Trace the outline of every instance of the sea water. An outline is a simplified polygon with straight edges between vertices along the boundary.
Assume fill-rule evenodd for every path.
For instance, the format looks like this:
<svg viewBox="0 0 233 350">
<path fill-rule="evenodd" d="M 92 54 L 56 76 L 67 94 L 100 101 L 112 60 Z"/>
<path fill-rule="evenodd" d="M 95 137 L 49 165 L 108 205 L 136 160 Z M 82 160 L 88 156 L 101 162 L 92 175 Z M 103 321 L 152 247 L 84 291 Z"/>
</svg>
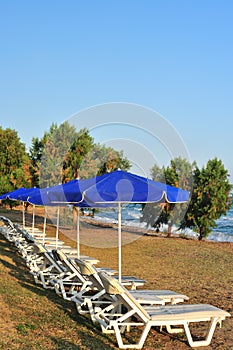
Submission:
<svg viewBox="0 0 233 350">
<path fill-rule="evenodd" d="M 233 206 L 228 212 L 226 216 L 220 217 L 216 222 L 216 228 L 209 234 L 207 239 L 212 241 L 225 242 L 233 242 Z M 139 204 L 128 204 L 122 206 L 122 225 L 136 227 L 146 229 L 146 223 L 141 223 L 140 219 L 142 212 L 142 206 Z M 108 209 L 97 211 L 95 214 L 95 219 L 102 222 L 109 223 L 117 223 L 117 209 Z M 197 237 L 196 233 L 189 229 L 187 229 L 181 232 L 174 228 L 172 232 L 178 234 L 182 233 L 191 236 Z M 163 228 L 166 230 L 166 227 Z"/>
<path fill-rule="evenodd" d="M 216 221 L 217 226 L 208 237 L 208 239 L 221 242 L 225 241 L 229 242 L 233 242 L 233 206 L 228 212 L 226 216 L 222 216 L 221 218 Z"/>
</svg>

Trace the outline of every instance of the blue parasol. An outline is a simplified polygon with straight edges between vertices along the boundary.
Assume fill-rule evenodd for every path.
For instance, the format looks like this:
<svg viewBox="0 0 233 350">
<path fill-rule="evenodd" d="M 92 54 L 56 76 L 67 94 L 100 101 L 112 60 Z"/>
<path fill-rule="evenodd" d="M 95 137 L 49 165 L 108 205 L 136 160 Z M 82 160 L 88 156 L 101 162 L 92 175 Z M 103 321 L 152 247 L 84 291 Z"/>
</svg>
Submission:
<svg viewBox="0 0 233 350">
<path fill-rule="evenodd" d="M 120 170 L 116 171 L 99 176 L 86 180 L 77 180 L 72 184 L 65 185 L 49 190 L 48 195 L 49 199 L 56 203 L 72 203 L 80 207 L 84 206 L 95 207 L 105 206 L 112 207 L 118 206 L 118 265 L 119 279 L 121 282 L 121 236 L 121 206 L 125 203 L 152 203 L 159 202 L 163 200 L 172 203 L 184 203 L 188 201 L 189 197 L 189 192 L 172 186 L 151 180 L 141 176 Z"/>
</svg>

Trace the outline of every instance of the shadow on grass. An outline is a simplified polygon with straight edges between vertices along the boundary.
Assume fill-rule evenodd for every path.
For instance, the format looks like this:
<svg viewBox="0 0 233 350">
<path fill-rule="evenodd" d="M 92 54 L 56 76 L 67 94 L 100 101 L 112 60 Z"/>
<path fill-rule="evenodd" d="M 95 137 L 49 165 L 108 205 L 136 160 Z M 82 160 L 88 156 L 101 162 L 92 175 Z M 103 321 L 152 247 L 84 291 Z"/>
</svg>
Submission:
<svg viewBox="0 0 233 350">
<path fill-rule="evenodd" d="M 111 345 L 105 344 L 112 341 L 105 335 L 101 331 L 97 324 L 92 323 L 90 319 L 87 316 L 78 314 L 75 304 L 71 301 L 67 301 L 58 296 L 53 290 L 45 289 L 42 286 L 35 284 L 34 280 L 29 271 L 24 261 L 18 252 L 14 244 L 5 240 L 4 238 L 0 236 L 0 263 L 8 269 L 10 275 L 17 279 L 17 280 L 22 287 L 27 289 L 31 292 L 41 296 L 45 297 L 54 303 L 61 310 L 73 320 L 77 323 L 77 334 L 79 336 L 81 345 L 77 345 L 62 338 L 50 337 L 50 338 L 55 345 L 57 350 L 77 350 L 85 348 L 92 350 L 111 350 L 115 348 L 114 344 Z M 81 330 L 78 326 L 81 325 L 85 330 Z M 11 259 L 13 263 L 10 262 Z M 8 259 L 1 258 L 3 257 Z"/>
<path fill-rule="evenodd" d="M 82 343 L 84 343 L 86 348 L 90 350 L 113 350 L 114 348 L 109 346 L 105 344 L 98 343 L 98 345 L 97 346 L 96 342 L 93 337 L 91 337 L 83 332 L 80 332 L 84 334 L 81 334 L 82 342 L 85 337 L 85 341 Z M 50 337 L 50 338 L 55 345 L 56 346 L 56 350 L 82 350 L 83 348 L 82 346 L 78 345 L 64 339 L 54 338 L 56 337 Z"/>
</svg>

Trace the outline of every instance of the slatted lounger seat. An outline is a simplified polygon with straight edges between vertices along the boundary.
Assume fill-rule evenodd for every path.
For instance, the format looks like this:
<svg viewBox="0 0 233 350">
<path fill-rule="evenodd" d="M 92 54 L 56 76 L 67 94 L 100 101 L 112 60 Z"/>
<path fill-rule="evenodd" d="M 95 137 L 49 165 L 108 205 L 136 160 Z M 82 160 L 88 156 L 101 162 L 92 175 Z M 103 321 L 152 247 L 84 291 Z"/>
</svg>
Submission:
<svg viewBox="0 0 233 350">
<path fill-rule="evenodd" d="M 138 303 L 136 299 L 115 279 L 103 272 L 99 274 L 107 293 L 115 295 L 116 301 L 99 312 L 95 314 L 95 318 L 101 325 L 107 329 L 113 329 L 117 339 L 118 345 L 120 349 L 141 349 L 151 328 L 157 326 L 166 326 L 167 330 L 173 333 L 180 332 L 182 326 L 188 340 L 189 345 L 192 347 L 206 346 L 210 344 L 216 325 L 230 315 L 228 312 L 208 304 L 180 305 L 154 306 L 144 307 Z M 205 340 L 193 340 L 189 326 L 190 323 L 198 323 L 203 321 L 210 323 Z M 143 330 L 141 335 L 139 341 L 134 344 L 124 344 L 121 332 L 127 328 L 143 326 Z M 180 327 L 178 328 L 170 328 L 172 327 Z"/>
<path fill-rule="evenodd" d="M 82 306 L 88 306 L 91 317 L 94 322 L 95 320 L 94 313 L 96 308 L 104 308 L 108 304 L 115 301 L 114 296 L 107 295 L 103 284 L 99 276 L 101 269 L 97 268 L 89 263 L 85 261 L 81 261 L 76 258 L 76 262 L 79 267 L 81 272 L 91 283 L 87 290 L 82 289 L 82 291 L 74 295 L 72 299 L 76 304 L 78 311 L 82 310 Z M 173 303 L 175 304 L 190 299 L 185 295 L 167 290 L 130 290 L 130 294 L 136 298 L 140 304 L 151 305 L 163 305 L 166 303 Z M 124 282 L 124 277 L 122 280 L 122 285 Z"/>
</svg>

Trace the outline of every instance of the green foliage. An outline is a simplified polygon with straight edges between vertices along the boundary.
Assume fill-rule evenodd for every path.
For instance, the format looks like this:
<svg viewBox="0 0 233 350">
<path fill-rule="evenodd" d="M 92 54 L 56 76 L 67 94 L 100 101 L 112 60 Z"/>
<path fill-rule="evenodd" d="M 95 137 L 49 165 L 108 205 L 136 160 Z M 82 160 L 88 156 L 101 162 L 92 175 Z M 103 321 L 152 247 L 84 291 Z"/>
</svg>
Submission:
<svg viewBox="0 0 233 350">
<path fill-rule="evenodd" d="M 98 144 L 94 144 L 91 150 L 87 153 L 80 166 L 79 172 L 80 178 L 85 179 L 96 176 L 98 172 L 101 162 L 101 157 L 104 157 L 104 153 L 105 147 Z"/>
<path fill-rule="evenodd" d="M 154 204 L 149 204 L 144 207 L 143 214 L 141 220 L 142 221 L 146 222 L 148 226 L 155 227 L 158 231 L 162 224 L 168 224 L 168 236 L 172 235 L 171 234 L 171 229 L 172 225 L 179 225 L 187 209 L 187 203 L 177 204 L 168 203 L 163 200 L 163 202 Z M 192 169 L 195 163 L 191 164 L 185 159 L 179 157 L 172 160 L 170 166 L 160 168 L 155 164 L 151 170 L 153 180 L 165 183 L 172 186 L 177 187 L 191 191 L 192 187 Z"/>
<path fill-rule="evenodd" d="M 97 174 L 101 174 L 107 171 L 114 171 L 117 167 L 127 171 L 130 167 L 128 159 L 123 156 L 123 151 L 119 152 L 109 147 L 103 145 L 95 144 L 93 139 L 86 128 L 76 131 L 75 127 L 71 126 L 67 121 L 59 126 L 53 123 L 50 128 L 49 132 L 45 133 L 42 139 L 32 138 L 32 145 L 30 148 L 30 157 L 31 163 L 30 172 L 33 186 L 40 187 L 44 187 L 66 182 L 76 178 L 87 178 L 96 176 Z"/>
<path fill-rule="evenodd" d="M 68 152 L 70 148 L 77 138 L 78 134 L 74 126 L 71 126 L 68 122 L 64 122 L 59 126 L 53 123 L 46 138 L 46 140 L 40 160 L 40 170 L 39 179 L 40 187 L 45 187 L 54 185 L 62 182 L 63 178 L 63 169 L 65 160 Z"/>
<path fill-rule="evenodd" d="M 66 182 L 72 179 L 79 178 L 80 176 L 80 168 L 84 160 L 86 155 L 93 149 L 93 139 L 89 134 L 88 130 L 86 129 L 82 129 L 76 134 L 76 138 L 69 149 L 66 155 L 66 158 L 63 164 L 63 182 Z"/>
<path fill-rule="evenodd" d="M 160 168 L 157 164 L 154 164 L 154 166 L 152 168 L 150 172 L 151 172 L 151 176 L 154 181 L 156 181 L 164 183 L 167 181 L 165 179 L 164 168 Z"/>
<path fill-rule="evenodd" d="M 100 144 L 95 144 L 87 129 L 77 130 L 66 121 L 58 127 L 54 122 L 41 139 L 33 138 L 28 156 L 24 145 L 20 140 L 16 131 L 9 128 L 4 129 L 0 127 L 0 160 L 1 164 L 0 175 L 0 194 L 8 192 L 20 187 L 29 187 L 36 186 L 45 187 L 68 181 L 75 178 L 88 178 L 118 169 L 129 170 L 131 165 L 128 159 L 123 155 L 123 151 L 118 151 Z M 164 182 L 170 185 L 184 189 L 189 190 L 191 194 L 190 204 L 187 211 L 187 204 L 173 204 L 163 201 L 156 204 L 149 204 L 145 206 L 141 220 L 147 223 L 147 225 L 159 229 L 162 224 L 168 224 L 168 235 L 173 224 L 183 228 L 188 227 L 198 232 L 200 240 L 208 235 L 216 225 L 216 220 L 222 215 L 226 214 L 232 202 L 229 198 L 232 187 L 229 182 L 229 175 L 221 161 L 216 158 L 208 161 L 206 167 L 199 169 L 195 162 L 191 165 L 187 160 L 180 158 L 172 159 L 169 166 L 160 168 L 155 164 L 151 170 L 152 178 L 156 181 Z"/>
<path fill-rule="evenodd" d="M 106 147 L 105 145 L 96 144 L 92 144 L 91 150 L 84 155 L 80 160 L 79 164 L 79 168 L 76 169 L 76 173 L 80 178 L 84 179 L 96 176 L 96 175 L 100 175 L 104 173 L 112 171 L 120 167 L 123 170 L 129 170 L 130 166 L 128 159 L 123 156 L 123 151 L 117 151 L 110 147 Z M 71 179 L 74 178 L 75 172 L 70 177 Z"/>
<path fill-rule="evenodd" d="M 0 194 L 2 194 L 12 191 L 14 187 L 13 186 L 10 181 L 10 177 L 9 173 L 8 175 L 2 175 L 1 173 L 0 189 Z"/>
<path fill-rule="evenodd" d="M 207 237 L 208 235 L 216 225 L 216 220 L 227 213 L 231 205 L 229 200 L 230 192 L 232 188 L 229 181 L 229 175 L 221 160 L 216 158 L 208 161 L 206 167 L 199 169 L 196 165 L 193 178 L 194 180 L 192 196 L 190 205 L 181 227 L 188 227 L 198 231 L 200 241 L 203 237 Z"/>
<path fill-rule="evenodd" d="M 29 167 L 30 163 L 29 158 L 26 152 L 25 146 L 20 140 L 16 131 L 9 128 L 5 129 L 0 127 L 0 165 L 1 163 L 0 176 L 1 179 L 0 184 L 0 193 L 5 193 L 11 191 L 15 189 L 23 186 L 30 187 L 31 183 L 30 178 Z"/>
<path fill-rule="evenodd" d="M 45 133 L 43 137 L 40 139 L 37 137 L 33 137 L 32 140 L 32 144 L 29 150 L 30 158 L 31 161 L 30 170 L 32 185 L 34 187 L 39 187 L 40 166 L 41 164 L 42 156 L 48 136 L 48 133 Z"/>
<path fill-rule="evenodd" d="M 130 169 L 131 165 L 127 158 L 124 158 L 123 154 L 123 150 L 119 152 L 110 147 L 106 148 L 105 146 L 102 146 L 101 149 L 102 152 L 101 163 L 100 163 L 97 175 L 101 175 L 105 173 L 114 171 L 115 170 L 120 169 L 126 171 Z"/>
<path fill-rule="evenodd" d="M 16 131 L 9 128 L 5 129 L 5 130 L 0 127 L 0 153 L 1 175 L 7 175 L 13 171 L 14 170 L 21 166 L 22 162 L 22 158 L 26 153 L 24 144 L 20 142 L 20 140 Z"/>
<path fill-rule="evenodd" d="M 189 227 L 198 232 L 200 240 L 208 235 L 216 225 L 216 220 L 222 215 L 226 214 L 230 206 L 229 198 L 232 187 L 229 182 L 229 176 L 228 172 L 224 167 L 221 161 L 216 158 L 208 161 L 207 165 L 200 170 L 197 166 L 196 162 L 190 164 L 185 160 L 178 158 L 171 161 L 170 167 L 160 169 L 156 165 L 152 169 L 152 174 L 155 180 L 162 180 L 164 176 L 167 183 L 190 191 L 191 197 L 188 209 L 186 204 L 169 204 L 169 203 L 147 206 L 143 213 L 142 220 L 153 227 L 159 228 L 162 224 L 168 224 L 168 232 L 172 225 L 177 225 L 181 228 Z M 183 220 L 181 220 L 183 214 L 185 214 Z"/>
</svg>

